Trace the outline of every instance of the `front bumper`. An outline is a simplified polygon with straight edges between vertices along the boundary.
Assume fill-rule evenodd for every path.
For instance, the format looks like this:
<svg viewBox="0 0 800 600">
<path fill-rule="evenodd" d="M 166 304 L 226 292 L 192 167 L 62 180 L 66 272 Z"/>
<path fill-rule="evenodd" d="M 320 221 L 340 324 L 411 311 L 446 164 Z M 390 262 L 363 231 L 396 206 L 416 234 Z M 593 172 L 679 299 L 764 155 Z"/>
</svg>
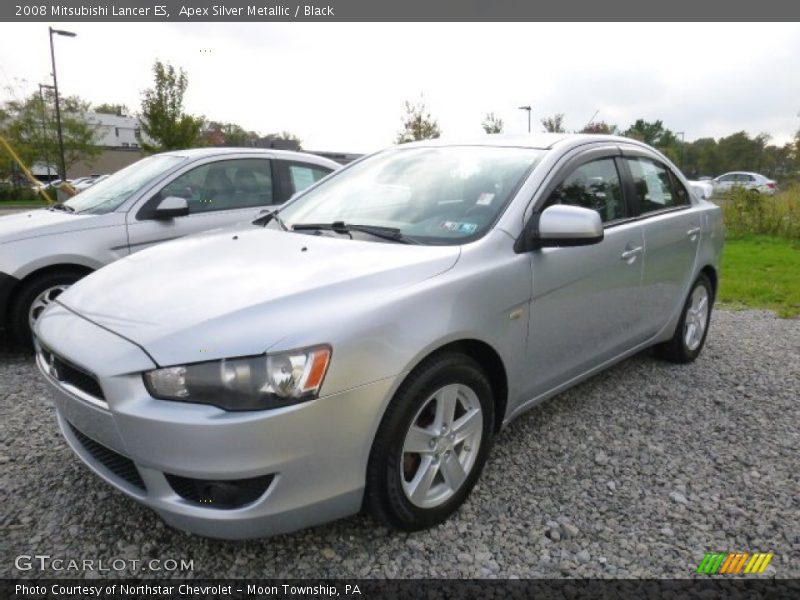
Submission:
<svg viewBox="0 0 800 600">
<path fill-rule="evenodd" d="M 166 522 L 181 529 L 211 537 L 234 539 L 263 536 L 295 530 L 357 513 L 361 506 L 368 456 L 382 410 L 394 384 L 391 378 L 298 405 L 267 411 L 230 413 L 211 406 L 158 400 L 148 396 L 140 372 L 154 367 L 147 355 L 133 344 L 60 307 L 50 309 L 36 325 L 40 344 L 98 381 L 104 398 L 93 397 L 55 379 L 41 352 L 37 354 L 39 366 L 52 388 L 60 428 L 70 447 L 90 469 L 119 490 L 157 511 Z M 199 502 L 175 487 L 175 477 L 215 481 L 266 478 L 268 486 L 255 500 L 237 508 L 222 508 Z"/>
</svg>

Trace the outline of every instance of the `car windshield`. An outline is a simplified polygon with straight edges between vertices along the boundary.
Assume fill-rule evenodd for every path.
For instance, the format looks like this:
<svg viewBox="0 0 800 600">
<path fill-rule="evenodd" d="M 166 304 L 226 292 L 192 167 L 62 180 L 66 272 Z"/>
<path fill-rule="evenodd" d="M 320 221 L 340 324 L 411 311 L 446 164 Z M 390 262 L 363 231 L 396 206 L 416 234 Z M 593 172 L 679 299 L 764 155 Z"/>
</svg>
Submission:
<svg viewBox="0 0 800 600">
<path fill-rule="evenodd" d="M 486 233 L 501 213 L 522 179 L 541 157 L 545 151 L 527 148 L 472 146 L 400 148 L 378 154 L 350 167 L 286 205 L 280 212 L 280 222 L 271 221 L 269 227 L 295 227 L 307 233 L 314 224 L 325 225 L 338 224 L 325 234 L 336 235 L 343 233 L 351 224 L 350 236 L 380 239 L 367 231 L 368 227 L 391 228 L 398 238 L 425 244 L 461 244 L 476 239 Z M 356 226 L 368 226 L 358 233 Z"/>
<path fill-rule="evenodd" d="M 104 214 L 113 211 L 134 194 L 179 163 L 185 160 L 184 157 L 169 155 L 155 155 L 141 160 L 101 180 L 63 203 L 77 213 Z"/>
</svg>

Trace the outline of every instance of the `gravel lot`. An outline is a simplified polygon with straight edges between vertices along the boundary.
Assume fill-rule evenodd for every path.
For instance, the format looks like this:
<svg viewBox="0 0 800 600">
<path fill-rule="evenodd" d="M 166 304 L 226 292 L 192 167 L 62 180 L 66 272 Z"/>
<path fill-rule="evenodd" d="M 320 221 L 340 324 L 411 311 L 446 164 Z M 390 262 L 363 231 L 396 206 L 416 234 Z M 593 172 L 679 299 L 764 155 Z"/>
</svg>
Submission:
<svg viewBox="0 0 800 600">
<path fill-rule="evenodd" d="M 472 497 L 455 518 L 435 530 L 409 535 L 390 531 L 361 516 L 290 535 L 239 543 L 221 542 L 187 535 L 167 527 L 152 513 L 101 482 L 81 465 L 60 439 L 46 392 L 31 358 L 9 349 L 0 350 L 0 478 L 1 576 L 58 576 L 54 571 L 18 573 L 12 563 L 18 554 L 46 554 L 62 558 L 193 559 L 195 577 L 690 577 L 706 551 L 775 552 L 769 575 L 800 578 L 800 320 L 779 320 L 769 312 L 716 312 L 705 353 L 691 366 L 676 366 L 657 361 L 645 352 L 527 413 L 498 437 L 488 465 Z"/>
</svg>

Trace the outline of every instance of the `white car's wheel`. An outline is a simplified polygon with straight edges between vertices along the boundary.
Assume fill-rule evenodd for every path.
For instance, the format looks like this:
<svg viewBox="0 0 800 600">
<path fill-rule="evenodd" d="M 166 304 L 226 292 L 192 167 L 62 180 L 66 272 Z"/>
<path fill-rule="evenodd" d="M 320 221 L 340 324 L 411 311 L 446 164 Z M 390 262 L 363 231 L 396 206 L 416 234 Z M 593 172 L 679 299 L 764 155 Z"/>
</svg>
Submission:
<svg viewBox="0 0 800 600">
<path fill-rule="evenodd" d="M 16 295 L 11 307 L 9 323 L 12 332 L 17 341 L 24 345 L 31 345 L 31 333 L 35 323 L 41 315 L 56 299 L 63 292 L 86 274 L 76 271 L 56 271 L 43 274 L 26 282 Z"/>
</svg>

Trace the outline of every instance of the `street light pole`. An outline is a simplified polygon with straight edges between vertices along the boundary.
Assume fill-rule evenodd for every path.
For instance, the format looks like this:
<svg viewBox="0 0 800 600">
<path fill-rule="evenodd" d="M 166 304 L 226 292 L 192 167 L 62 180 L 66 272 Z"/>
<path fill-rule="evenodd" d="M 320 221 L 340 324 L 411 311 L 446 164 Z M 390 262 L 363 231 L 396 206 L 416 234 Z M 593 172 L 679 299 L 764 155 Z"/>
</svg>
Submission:
<svg viewBox="0 0 800 600">
<path fill-rule="evenodd" d="M 54 89 L 54 87 L 46 84 L 39 84 L 39 90 L 42 113 L 43 150 L 43 156 L 46 163 L 48 182 L 51 180 L 50 166 L 51 168 L 49 153 L 47 150 L 47 138 L 48 132 L 46 122 L 46 105 L 44 95 L 42 89 Z"/>
<path fill-rule="evenodd" d="M 59 167 L 60 172 L 59 174 L 61 181 L 66 181 L 66 169 L 61 117 L 60 112 L 60 104 L 57 80 L 55 57 L 54 51 L 53 34 L 69 37 L 76 37 L 75 33 L 67 31 L 54 29 L 49 27 L 50 48 L 51 52 L 52 72 L 55 99 L 55 103 L 60 160 Z"/>
<path fill-rule="evenodd" d="M 528 133 L 532 132 L 531 131 L 531 113 L 532 107 L 529 105 L 525 106 L 523 106 L 517 107 L 521 110 L 523 110 L 527 111 L 528 115 Z"/>
<path fill-rule="evenodd" d="M 685 131 L 680 131 L 675 133 L 681 137 L 681 145 L 680 164 L 680 168 L 682 172 L 684 169 L 684 160 L 685 138 Z"/>
</svg>

